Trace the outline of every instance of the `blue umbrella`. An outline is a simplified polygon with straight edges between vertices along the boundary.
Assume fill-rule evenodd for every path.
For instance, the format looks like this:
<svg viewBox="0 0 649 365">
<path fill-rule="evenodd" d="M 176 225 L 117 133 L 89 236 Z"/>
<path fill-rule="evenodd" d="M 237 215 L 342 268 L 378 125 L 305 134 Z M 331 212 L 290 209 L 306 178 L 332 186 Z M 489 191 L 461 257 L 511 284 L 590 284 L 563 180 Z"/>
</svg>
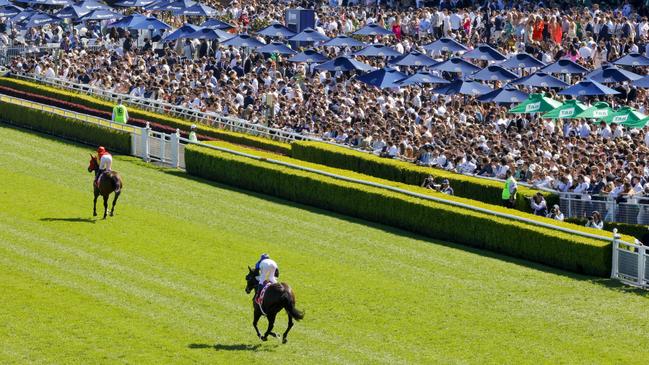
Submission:
<svg viewBox="0 0 649 365">
<path fill-rule="evenodd" d="M 348 36 L 344 35 L 339 35 L 336 37 L 331 39 L 323 44 L 322 46 L 333 47 L 363 47 L 368 46 L 362 42 Z"/>
<path fill-rule="evenodd" d="M 199 4 L 192 0 L 176 0 L 178 1 L 169 2 L 160 9 L 157 10 L 161 10 L 170 11 L 174 12 L 179 11 L 190 8 L 191 7 L 197 4 Z"/>
<path fill-rule="evenodd" d="M 382 36 L 387 35 L 393 35 L 395 34 L 391 31 L 380 26 L 376 24 L 368 24 L 360 29 L 352 33 L 352 34 L 357 35 L 367 36 L 372 35 L 378 35 Z"/>
<path fill-rule="evenodd" d="M 590 79 L 602 83 L 618 83 L 626 81 L 634 81 L 638 80 L 642 78 L 642 76 L 626 70 L 621 69 L 616 66 L 612 65 L 607 65 L 593 71 L 585 76 L 586 79 Z"/>
<path fill-rule="evenodd" d="M 431 67 L 432 69 L 449 72 L 453 72 L 467 74 L 473 73 L 482 70 L 477 66 L 471 63 L 460 58 L 454 57 L 442 62 L 436 64 Z"/>
<path fill-rule="evenodd" d="M 256 33 L 258 34 L 270 37 L 283 38 L 288 38 L 297 34 L 283 25 L 278 23 L 274 23 L 259 31 Z"/>
<path fill-rule="evenodd" d="M 103 3 L 101 3 L 95 0 L 85 0 L 80 3 L 75 5 L 83 9 L 88 11 L 104 9 L 105 10 L 111 10 L 111 8 L 107 5 Z"/>
<path fill-rule="evenodd" d="M 213 8 L 203 4 L 197 3 L 193 5 L 182 9 L 173 10 L 173 15 L 197 16 L 207 17 L 211 16 L 216 15 L 217 11 Z"/>
<path fill-rule="evenodd" d="M 649 66 L 649 58 L 641 54 L 637 53 L 632 53 L 624 56 L 620 58 L 613 62 L 614 64 L 624 66 Z"/>
<path fill-rule="evenodd" d="M 402 86 L 407 86 L 417 84 L 447 84 L 451 82 L 427 72 L 420 71 L 398 82 Z"/>
<path fill-rule="evenodd" d="M 407 75 L 396 70 L 395 69 L 386 67 L 381 69 L 366 73 L 360 76 L 356 77 L 356 80 L 363 82 L 369 85 L 374 86 L 381 89 L 386 88 L 396 88 L 400 86 L 397 82 L 406 78 Z"/>
<path fill-rule="evenodd" d="M 78 19 L 85 21 L 98 21 L 112 19 L 120 19 L 124 17 L 122 14 L 114 12 L 104 9 L 97 9 L 99 10 L 94 10 L 84 15 Z"/>
<path fill-rule="evenodd" d="M 183 38 L 192 39 L 198 39 L 217 40 L 220 42 L 222 42 L 232 38 L 232 35 L 228 33 L 218 29 L 202 28 L 188 34 Z"/>
<path fill-rule="evenodd" d="M 431 58 L 421 53 L 416 51 L 412 51 L 412 52 L 397 58 L 390 61 L 391 64 L 399 66 L 418 66 L 422 67 L 435 65 L 437 62 Z"/>
<path fill-rule="evenodd" d="M 90 12 L 89 10 L 85 10 L 78 6 L 74 5 L 70 6 L 67 6 L 62 9 L 56 13 L 55 14 L 58 18 L 65 19 L 77 19 Z"/>
<path fill-rule="evenodd" d="M 125 7 L 144 7 L 149 5 L 153 3 L 155 0 L 122 0 L 115 3 L 114 2 L 114 6 Z"/>
<path fill-rule="evenodd" d="M 137 21 L 126 27 L 127 29 L 144 30 L 156 30 L 171 29 L 171 26 L 161 21 L 154 17 L 148 17 Z"/>
<path fill-rule="evenodd" d="M 249 35 L 245 34 L 240 34 L 233 37 L 222 43 L 222 45 L 227 46 L 241 47 L 250 48 L 257 48 L 265 45 L 255 38 Z"/>
<path fill-rule="evenodd" d="M 527 99 L 529 95 L 509 85 L 503 87 L 477 97 L 477 100 L 481 102 L 509 103 L 518 103 L 522 102 Z"/>
<path fill-rule="evenodd" d="M 609 95 L 619 94 L 619 92 L 602 84 L 595 81 L 589 80 L 584 80 L 561 91 L 557 94 L 563 95 L 582 96 Z"/>
<path fill-rule="evenodd" d="M 45 13 L 36 13 L 26 19 L 20 24 L 21 28 L 26 29 L 36 27 L 43 26 L 47 24 L 57 23 L 62 21 L 62 19 L 53 16 Z"/>
<path fill-rule="evenodd" d="M 139 14 L 134 14 L 127 16 L 117 21 L 107 25 L 108 28 L 127 28 L 131 26 L 132 24 L 145 20 L 147 17 L 143 15 Z"/>
<path fill-rule="evenodd" d="M 274 54 L 290 55 L 294 55 L 298 53 L 281 42 L 271 42 L 271 43 L 260 47 L 255 50 L 259 53 Z"/>
<path fill-rule="evenodd" d="M 330 60 L 314 50 L 310 49 L 299 53 L 287 60 L 293 62 L 317 63 L 325 62 Z"/>
<path fill-rule="evenodd" d="M 488 81 L 508 81 L 516 79 L 520 77 L 519 75 L 497 65 L 490 65 L 479 71 L 470 76 L 475 80 Z"/>
<path fill-rule="evenodd" d="M 13 4 L 7 0 L 0 0 L 0 6 L 9 5 Z"/>
<path fill-rule="evenodd" d="M 169 42 L 184 38 L 185 38 L 192 33 L 202 28 L 192 24 L 186 24 L 172 32 L 165 37 L 163 38 L 163 42 Z"/>
<path fill-rule="evenodd" d="M 499 66 L 509 69 L 518 69 L 523 68 L 523 69 L 543 67 L 545 64 L 539 60 L 530 55 L 526 53 L 519 53 L 502 62 Z"/>
<path fill-rule="evenodd" d="M 424 49 L 430 52 L 455 52 L 466 51 L 469 49 L 460 43 L 451 38 L 443 37 L 429 44 L 423 46 Z"/>
<path fill-rule="evenodd" d="M 475 59 L 487 61 L 502 61 L 506 59 L 504 55 L 497 50 L 486 44 L 481 44 L 474 49 L 467 52 L 462 55 L 462 58 L 469 59 Z"/>
<path fill-rule="evenodd" d="M 145 10 L 154 11 L 163 11 L 165 7 L 173 2 L 172 0 L 156 0 L 145 6 L 144 7 Z"/>
<path fill-rule="evenodd" d="M 521 85 L 537 87 L 562 88 L 570 85 L 551 75 L 541 71 L 539 71 L 524 77 L 515 80 L 510 83 L 516 85 Z"/>
<path fill-rule="evenodd" d="M 17 23 L 21 22 L 38 13 L 37 11 L 31 8 L 26 8 L 18 14 L 10 18 L 12 22 Z"/>
<path fill-rule="evenodd" d="M 4 5 L 0 6 L 0 17 L 12 17 L 19 14 L 23 11 L 23 9 L 14 5 Z"/>
<path fill-rule="evenodd" d="M 32 1 L 27 1 L 28 4 L 33 5 L 54 6 L 67 6 L 72 4 L 72 0 L 30 0 Z"/>
<path fill-rule="evenodd" d="M 341 56 L 316 66 L 315 68 L 319 70 L 336 71 L 343 71 L 343 72 L 356 70 L 361 71 L 371 71 L 374 69 L 368 65 L 346 56 Z"/>
<path fill-rule="evenodd" d="M 402 54 L 390 47 L 380 44 L 372 44 L 359 51 L 355 52 L 354 55 L 369 57 L 397 57 L 402 56 Z"/>
<path fill-rule="evenodd" d="M 439 87 L 434 89 L 433 92 L 444 95 L 454 95 L 458 94 L 476 96 L 485 94 L 493 90 L 488 86 L 473 80 L 454 79 L 451 83 Z"/>
<path fill-rule="evenodd" d="M 311 28 L 305 28 L 303 31 L 288 39 L 291 41 L 302 42 L 315 42 L 326 41 L 330 39 L 330 38 L 318 32 Z"/>
<path fill-rule="evenodd" d="M 549 65 L 542 68 L 541 71 L 548 73 L 555 74 L 584 74 L 590 71 L 586 68 L 568 59 L 561 59 Z"/>
<path fill-rule="evenodd" d="M 633 85 L 637 87 L 644 88 L 649 88 L 649 76 L 645 76 L 640 79 L 633 81 L 632 84 Z"/>
<path fill-rule="evenodd" d="M 215 18 L 213 19 L 209 19 L 202 23 L 200 27 L 218 28 L 216 29 L 227 30 L 232 29 L 235 27 L 234 26 L 230 24 Z"/>
</svg>

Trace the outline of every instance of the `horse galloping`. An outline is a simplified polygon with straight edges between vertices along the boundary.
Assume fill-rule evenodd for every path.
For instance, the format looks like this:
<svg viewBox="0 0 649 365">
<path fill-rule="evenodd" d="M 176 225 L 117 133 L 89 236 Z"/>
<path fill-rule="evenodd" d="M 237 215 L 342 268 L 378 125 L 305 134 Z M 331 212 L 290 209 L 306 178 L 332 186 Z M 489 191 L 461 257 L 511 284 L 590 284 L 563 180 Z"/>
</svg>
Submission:
<svg viewBox="0 0 649 365">
<path fill-rule="evenodd" d="M 304 319 L 304 314 L 295 307 L 295 296 L 290 286 L 285 283 L 278 283 L 269 285 L 266 290 L 261 306 L 254 301 L 258 294 L 257 291 L 258 283 L 256 277 L 259 273 L 248 266 L 249 272 L 246 276 L 247 285 L 245 290 L 248 295 L 254 288 L 253 305 L 254 311 L 253 326 L 258 336 L 262 341 L 266 341 L 269 335 L 276 337 L 278 336 L 272 331 L 277 313 L 285 309 L 288 315 L 288 326 L 282 336 L 282 342 L 286 343 L 288 334 L 293 325 L 293 319 L 298 320 Z M 257 326 L 258 321 L 263 314 L 268 318 L 268 327 L 264 335 L 262 336 Z"/>
<path fill-rule="evenodd" d="M 114 171 L 106 171 L 100 178 L 98 185 L 93 182 L 94 193 L 93 212 L 93 216 L 97 216 L 96 207 L 97 198 L 100 194 L 103 198 L 104 210 L 103 220 L 107 217 L 108 204 L 107 202 L 110 194 L 114 192 L 114 198 L 112 203 L 112 207 L 110 212 L 110 216 L 114 216 L 114 209 L 123 187 L 123 183 L 119 174 Z M 99 164 L 96 157 L 91 154 L 88 168 L 88 172 L 94 172 L 97 176 L 99 173 Z"/>
</svg>

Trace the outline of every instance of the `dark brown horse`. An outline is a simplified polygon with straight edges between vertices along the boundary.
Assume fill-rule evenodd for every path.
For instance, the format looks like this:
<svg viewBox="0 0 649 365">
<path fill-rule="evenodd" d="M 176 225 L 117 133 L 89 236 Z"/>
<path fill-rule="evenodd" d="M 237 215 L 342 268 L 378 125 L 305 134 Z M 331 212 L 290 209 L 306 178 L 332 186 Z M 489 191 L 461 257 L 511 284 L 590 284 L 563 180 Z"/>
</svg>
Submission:
<svg viewBox="0 0 649 365">
<path fill-rule="evenodd" d="M 114 198 L 112 203 L 112 207 L 110 212 L 110 216 L 114 216 L 114 209 L 123 187 L 123 183 L 118 173 L 114 171 L 109 171 L 104 173 L 100 180 L 98 188 L 93 180 L 94 197 L 93 208 L 93 216 L 97 216 L 96 207 L 97 198 L 100 194 L 103 197 L 104 211 L 103 219 L 106 219 L 108 206 L 107 202 L 110 194 L 114 192 Z M 99 164 L 96 157 L 92 155 L 91 156 L 88 168 L 89 173 L 94 171 L 95 175 L 99 174 Z"/>
<path fill-rule="evenodd" d="M 258 284 L 256 277 L 259 272 L 248 267 L 249 272 L 246 276 L 247 285 L 245 291 L 249 294 L 254 288 L 253 305 L 254 311 L 253 326 L 258 336 L 261 340 L 266 341 L 269 335 L 277 337 L 276 333 L 272 332 L 277 313 L 285 309 L 288 315 L 288 326 L 282 337 L 282 342 L 286 343 L 288 334 L 293 325 L 293 319 L 300 320 L 304 318 L 304 314 L 295 307 L 295 297 L 290 286 L 284 283 L 278 283 L 270 285 L 266 290 L 261 306 L 255 302 Z M 269 323 L 265 334 L 262 336 L 257 326 L 258 321 L 262 315 L 266 315 Z"/>
</svg>

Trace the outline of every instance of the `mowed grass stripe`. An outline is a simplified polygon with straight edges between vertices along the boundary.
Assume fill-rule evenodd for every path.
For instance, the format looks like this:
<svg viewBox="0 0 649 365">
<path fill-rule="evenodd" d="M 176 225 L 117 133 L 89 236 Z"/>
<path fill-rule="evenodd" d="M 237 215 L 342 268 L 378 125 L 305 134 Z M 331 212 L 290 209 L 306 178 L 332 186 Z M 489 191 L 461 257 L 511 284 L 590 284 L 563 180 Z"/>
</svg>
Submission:
<svg viewBox="0 0 649 365">
<path fill-rule="evenodd" d="M 399 231 L 354 220 L 179 176 L 146 166 L 129 157 L 118 157 L 115 164 L 126 180 L 126 190 L 113 219 L 86 224 L 91 212 L 90 175 L 84 171 L 90 150 L 0 126 L 0 222 L 15 231 L 3 252 L 12 260 L 0 262 L 0 273 L 15 273 L 15 280 L 33 280 L 21 283 L 21 292 L 56 293 L 48 298 L 52 305 L 10 298 L 2 321 L 24 329 L 13 337 L 11 350 L 0 355 L 4 362 L 24 363 L 10 354 L 20 354 L 21 341 L 35 348 L 29 352 L 34 362 L 125 362 L 134 363 L 207 362 L 380 363 L 416 362 L 425 363 L 561 363 L 641 362 L 648 352 L 626 341 L 611 341 L 611 334 L 647 341 L 647 325 L 637 317 L 646 314 L 647 298 L 591 282 L 592 278 L 543 271 L 493 257 L 447 245 L 440 245 Z M 305 322 L 296 324 L 287 347 L 274 342 L 259 345 L 252 332 L 250 298 L 243 293 L 243 273 L 261 251 L 269 251 L 279 260 L 283 279 L 295 287 L 299 308 L 307 310 Z M 50 352 L 38 341 L 50 335 L 31 336 L 20 320 L 24 305 L 40 316 L 60 317 L 49 322 L 70 345 Z M 99 304 L 77 313 L 65 309 L 65 302 L 83 300 Z M 223 349 L 188 349 L 191 343 L 223 344 Z M 81 221 L 40 221 L 44 218 L 77 218 Z M 279 316 L 277 330 L 285 329 L 285 315 Z M 104 304 L 115 297 L 123 308 Z M 47 332 L 46 326 L 35 327 L 32 333 Z M 151 341 L 136 340 L 150 331 Z M 48 274 L 61 283 L 47 282 Z M 94 327 L 92 317 L 102 317 Z M 53 265 L 39 263 L 32 255 Z M 257 350 L 229 351 L 225 348 Z"/>
</svg>

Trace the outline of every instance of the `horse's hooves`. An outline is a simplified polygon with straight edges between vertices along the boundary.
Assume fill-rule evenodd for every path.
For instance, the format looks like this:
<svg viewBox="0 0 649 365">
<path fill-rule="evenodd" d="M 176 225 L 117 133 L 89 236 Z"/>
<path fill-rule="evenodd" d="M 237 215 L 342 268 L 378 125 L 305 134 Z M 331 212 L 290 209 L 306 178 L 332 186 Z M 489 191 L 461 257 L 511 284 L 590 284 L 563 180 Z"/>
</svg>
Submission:
<svg viewBox="0 0 649 365">
<path fill-rule="evenodd" d="M 103 216 L 103 219 L 106 220 L 107 218 L 107 216 Z"/>
<path fill-rule="evenodd" d="M 267 336 L 262 336 L 261 339 L 263 341 L 267 341 Z"/>
<path fill-rule="evenodd" d="M 93 212 L 93 217 L 96 217 L 97 215 L 96 211 L 94 214 Z"/>
<path fill-rule="evenodd" d="M 276 333 L 272 332 L 270 332 L 269 335 L 276 338 L 278 337 Z"/>
<path fill-rule="evenodd" d="M 113 217 L 114 215 L 113 211 L 112 213 L 111 211 L 110 216 Z"/>
<path fill-rule="evenodd" d="M 286 344 L 287 342 L 287 338 L 283 338 L 282 341 L 283 344 Z"/>
</svg>

